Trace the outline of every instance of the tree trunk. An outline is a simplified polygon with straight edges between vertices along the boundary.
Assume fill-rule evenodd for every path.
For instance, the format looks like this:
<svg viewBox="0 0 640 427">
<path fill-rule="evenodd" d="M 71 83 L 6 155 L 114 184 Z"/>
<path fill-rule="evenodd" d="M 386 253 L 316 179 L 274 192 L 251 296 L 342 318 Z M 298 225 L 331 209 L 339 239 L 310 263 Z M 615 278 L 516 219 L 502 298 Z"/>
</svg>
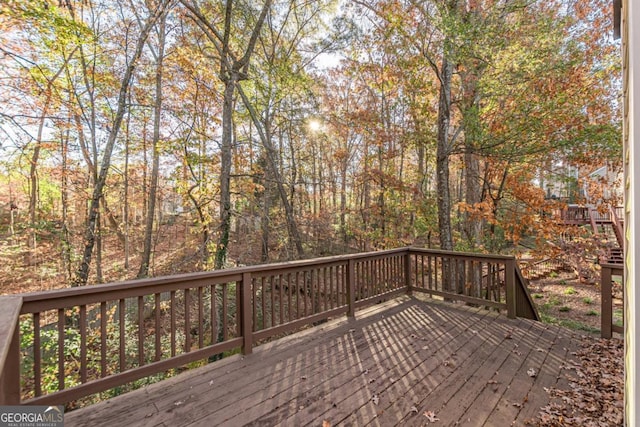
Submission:
<svg viewBox="0 0 640 427">
<path fill-rule="evenodd" d="M 164 56 L 166 24 L 166 13 L 159 18 L 158 29 L 158 45 L 156 75 L 153 137 L 152 142 L 152 167 L 148 203 L 148 209 L 146 215 L 144 238 L 144 247 L 140 266 L 137 277 L 142 278 L 148 276 L 152 245 L 152 239 L 155 215 L 155 208 L 157 197 L 159 166 L 160 151 L 158 146 L 160 137 L 160 130 L 162 107 L 163 60 Z"/>
<path fill-rule="evenodd" d="M 232 154 L 233 119 L 234 103 L 234 97 L 235 87 L 239 76 L 237 72 L 231 71 L 229 75 L 224 82 L 225 86 L 223 106 L 223 115 L 221 153 L 220 188 L 220 201 L 219 205 L 220 213 L 220 220 L 218 242 L 216 249 L 215 269 L 219 269 L 224 268 L 228 254 L 228 249 L 231 221 L 230 174 L 231 176 Z"/>
<path fill-rule="evenodd" d="M 241 86 L 238 86 L 238 90 L 257 130 L 261 141 L 266 151 L 266 159 L 273 178 L 276 182 L 277 189 L 285 210 L 285 216 L 287 223 L 288 230 L 290 238 L 295 246 L 299 258 L 304 258 L 304 251 L 302 241 L 294 215 L 292 206 L 287 195 L 280 172 L 277 166 L 276 159 L 276 153 L 273 146 L 266 136 L 262 125 L 256 112 Z"/>
<path fill-rule="evenodd" d="M 126 100 L 133 73 L 142 52 L 150 31 L 158 17 L 163 14 L 168 0 L 162 0 L 145 24 L 136 43 L 136 48 L 134 54 L 130 60 L 121 81 L 117 104 L 117 109 L 105 148 L 97 180 L 91 197 L 85 233 L 85 246 L 80 264 L 74 280 L 73 286 L 86 285 L 88 278 L 93 249 L 96 242 L 96 228 L 100 204 L 100 200 L 103 196 L 103 192 L 111 162 L 111 157 L 126 108 Z"/>
<path fill-rule="evenodd" d="M 446 50 L 443 54 L 442 67 L 440 75 L 440 85 L 437 124 L 438 122 L 436 163 L 437 187 L 438 221 L 440 237 L 440 247 L 444 250 L 453 250 L 452 232 L 451 225 L 451 203 L 449 183 L 449 163 L 450 147 L 449 136 L 450 116 L 451 94 L 451 82 L 453 70 L 453 66 L 448 59 Z"/>
</svg>

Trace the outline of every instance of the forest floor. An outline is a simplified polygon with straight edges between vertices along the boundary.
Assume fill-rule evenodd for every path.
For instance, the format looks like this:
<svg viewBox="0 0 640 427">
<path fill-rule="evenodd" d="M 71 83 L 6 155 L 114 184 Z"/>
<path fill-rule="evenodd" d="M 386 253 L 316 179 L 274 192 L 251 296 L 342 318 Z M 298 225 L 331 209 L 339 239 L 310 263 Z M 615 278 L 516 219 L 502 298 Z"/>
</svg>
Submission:
<svg viewBox="0 0 640 427">
<path fill-rule="evenodd" d="M 620 336 L 610 340 L 599 339 L 600 325 L 600 292 L 597 285 L 581 283 L 575 273 L 561 272 L 544 279 L 532 282 L 530 289 L 543 321 L 576 330 L 585 334 L 582 349 L 574 353 L 569 363 L 574 375 L 566 380 L 571 384 L 571 391 L 548 389 L 552 403 L 541 410 L 539 417 L 532 425 L 547 426 L 583 425 L 617 425 L 617 420 L 622 420 L 623 366 L 623 344 Z M 24 243 L 5 238 L 0 240 L 0 295 L 56 289 L 68 287 L 70 273 L 60 261 L 60 251 L 54 238 L 43 239 L 35 251 L 26 251 Z M 186 254 L 191 244 L 175 230 L 170 231 L 157 241 L 153 271 L 156 276 L 193 271 L 198 268 L 197 256 Z M 131 257 L 129 270 L 125 268 L 120 255 L 107 253 L 103 257 L 104 281 L 117 281 L 135 278 L 136 257 Z M 614 286 L 614 322 L 621 325 L 622 315 L 621 285 Z"/>
</svg>

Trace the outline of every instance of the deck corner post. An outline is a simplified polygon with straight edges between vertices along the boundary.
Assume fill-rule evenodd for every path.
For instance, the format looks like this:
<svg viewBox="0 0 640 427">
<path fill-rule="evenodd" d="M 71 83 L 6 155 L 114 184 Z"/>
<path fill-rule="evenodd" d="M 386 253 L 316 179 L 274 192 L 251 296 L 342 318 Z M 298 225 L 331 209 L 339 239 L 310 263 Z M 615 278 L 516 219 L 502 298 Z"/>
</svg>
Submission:
<svg viewBox="0 0 640 427">
<path fill-rule="evenodd" d="M 252 286 L 252 278 L 250 272 L 243 272 L 242 276 L 241 295 L 241 305 L 242 309 L 241 314 L 241 335 L 243 339 L 242 349 L 242 353 L 246 355 L 252 353 L 253 339 L 252 308 L 253 305 L 251 288 Z"/>
<path fill-rule="evenodd" d="M 505 280 L 506 294 L 507 316 L 508 318 L 515 319 L 517 315 L 517 308 L 515 270 L 516 263 L 514 257 L 505 261 Z"/>
<path fill-rule="evenodd" d="M 356 290 L 355 281 L 355 263 L 353 258 L 348 259 L 347 272 L 347 300 L 348 306 L 347 317 L 355 317 L 355 294 Z"/>
<path fill-rule="evenodd" d="M 408 248 L 405 254 L 403 259 L 404 263 L 404 275 L 405 285 L 407 289 L 407 295 L 411 296 L 413 292 L 413 282 L 411 272 L 411 256 L 412 254 L 410 248 Z"/>
<path fill-rule="evenodd" d="M 601 266 L 601 337 L 608 339 L 612 337 L 612 325 L 613 321 L 612 316 L 613 316 L 612 309 L 612 269 L 607 266 Z"/>
<path fill-rule="evenodd" d="M 0 297 L 0 308 L 3 325 L 0 325 L 0 405 L 18 405 L 21 399 L 20 394 L 20 355 L 19 314 L 22 304 L 22 298 L 11 296 L 9 297 Z"/>
</svg>

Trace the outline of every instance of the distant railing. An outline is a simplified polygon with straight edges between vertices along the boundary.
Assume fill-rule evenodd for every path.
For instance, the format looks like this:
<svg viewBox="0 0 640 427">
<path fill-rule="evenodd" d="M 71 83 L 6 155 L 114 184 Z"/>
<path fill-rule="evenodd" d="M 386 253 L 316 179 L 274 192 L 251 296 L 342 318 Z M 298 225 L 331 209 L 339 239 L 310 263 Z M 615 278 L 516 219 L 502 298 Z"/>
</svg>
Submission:
<svg viewBox="0 0 640 427">
<path fill-rule="evenodd" d="M 559 219 L 568 224 L 584 224 L 589 223 L 590 219 L 590 213 L 588 207 L 575 206 L 569 206 L 564 209 L 558 211 Z"/>
<path fill-rule="evenodd" d="M 70 402 L 202 360 L 215 360 L 224 352 L 240 349 L 246 354 L 262 340 L 345 314 L 353 316 L 356 308 L 381 301 L 405 292 L 420 292 L 454 301 L 506 310 L 508 316 L 539 319 L 524 280 L 513 257 L 472 254 L 410 248 L 393 250 L 222 270 L 26 294 L 16 297 L 0 297 L 0 404 L 60 404 Z"/>
<path fill-rule="evenodd" d="M 623 284 L 624 266 L 619 264 L 601 264 L 601 338 L 611 338 L 614 331 L 621 334 L 625 332 L 623 325 L 617 325 L 614 321 L 613 288 L 614 277 L 618 278 Z"/>
<path fill-rule="evenodd" d="M 561 270 L 565 268 L 565 263 L 563 259 L 557 257 L 555 258 L 549 258 L 542 260 L 531 262 L 520 262 L 519 265 L 522 274 L 527 280 L 532 280 L 546 276 L 552 272 Z"/>
<path fill-rule="evenodd" d="M 567 224 L 588 224 L 592 222 L 598 223 L 615 221 L 617 219 L 624 219 L 624 208 L 619 206 L 612 207 L 607 211 L 602 212 L 592 206 L 568 206 L 563 209 L 556 211 L 555 214 L 558 218 Z"/>
<path fill-rule="evenodd" d="M 624 237 L 623 233 L 624 233 L 624 207 L 612 207 L 611 210 L 612 226 L 619 246 L 622 248 L 624 247 Z"/>
</svg>

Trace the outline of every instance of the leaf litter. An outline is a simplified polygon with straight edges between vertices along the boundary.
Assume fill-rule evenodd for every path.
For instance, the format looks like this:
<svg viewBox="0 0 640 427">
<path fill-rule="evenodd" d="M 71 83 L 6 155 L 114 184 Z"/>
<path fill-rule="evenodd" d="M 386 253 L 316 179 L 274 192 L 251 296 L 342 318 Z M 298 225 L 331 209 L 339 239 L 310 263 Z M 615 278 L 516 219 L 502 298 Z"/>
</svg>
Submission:
<svg viewBox="0 0 640 427">
<path fill-rule="evenodd" d="M 571 360 L 564 365 L 563 376 L 569 386 L 561 388 L 544 388 L 551 398 L 551 403 L 542 408 L 535 420 L 530 420 L 526 425 L 559 427 L 570 426 L 598 427 L 605 426 L 619 426 L 623 424 L 624 405 L 623 401 L 624 383 L 624 345 L 622 340 L 616 339 L 596 339 L 589 337 L 584 337 L 579 350 L 572 354 L 578 360 Z"/>
</svg>

